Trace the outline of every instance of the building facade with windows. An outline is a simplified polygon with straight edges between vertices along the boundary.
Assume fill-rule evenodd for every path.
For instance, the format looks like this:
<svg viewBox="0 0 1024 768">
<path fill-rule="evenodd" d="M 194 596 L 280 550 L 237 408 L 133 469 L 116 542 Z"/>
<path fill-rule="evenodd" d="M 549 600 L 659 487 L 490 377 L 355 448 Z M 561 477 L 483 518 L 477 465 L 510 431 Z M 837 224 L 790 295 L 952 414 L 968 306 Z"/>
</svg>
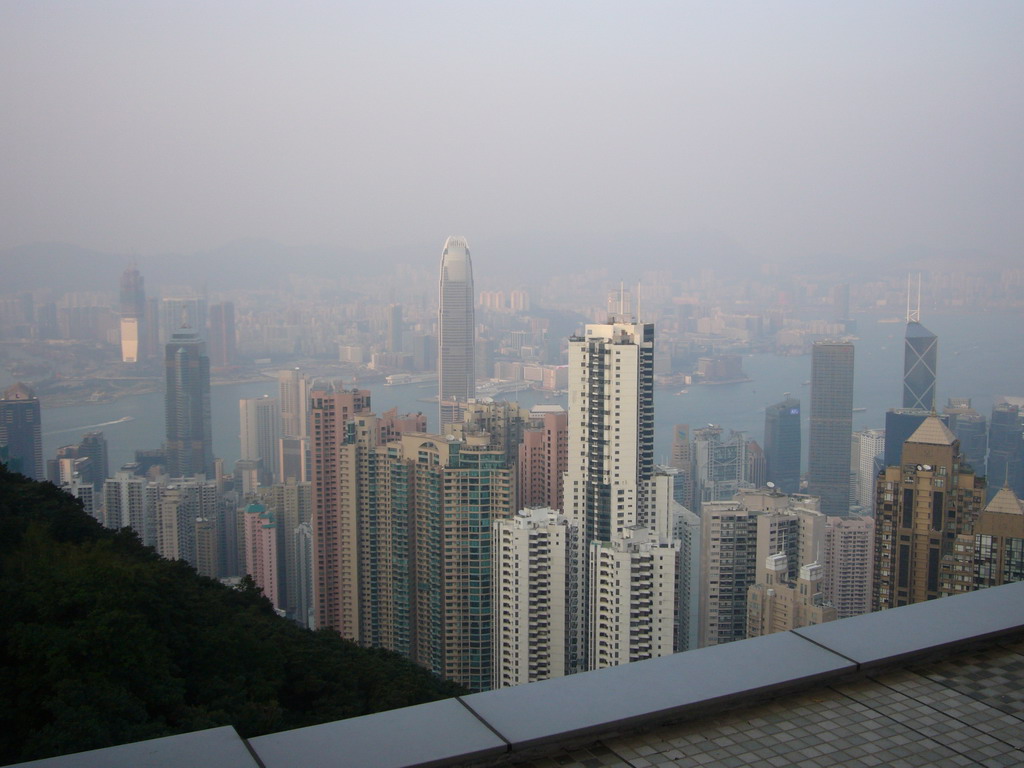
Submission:
<svg viewBox="0 0 1024 768">
<path fill-rule="evenodd" d="M 569 338 L 568 468 L 565 478 L 564 502 L 569 523 L 579 528 L 576 571 L 566 590 L 580 594 L 568 619 L 568 672 L 595 669 L 641 658 L 651 658 L 679 648 L 678 593 L 675 588 L 679 570 L 680 541 L 674 539 L 671 509 L 673 475 L 654 466 L 654 326 L 631 318 L 621 297 L 617 312 L 611 312 L 607 323 L 587 325 L 582 335 Z M 619 581 L 618 595 L 601 593 L 610 589 L 610 580 Z M 667 602 L 673 606 L 671 619 L 665 614 Z"/>
<path fill-rule="evenodd" d="M 802 440 L 801 433 L 801 408 L 799 399 L 789 397 L 780 402 L 767 407 L 765 417 L 765 440 L 764 449 L 766 465 L 766 480 L 775 484 L 785 494 L 798 493 L 800 489 Z"/>
<path fill-rule="evenodd" d="M 45 466 L 43 461 L 40 402 L 31 388 L 20 382 L 7 388 L 0 397 L 0 445 L 6 448 L 7 460 L 9 468 L 36 480 L 43 480 L 45 476 Z"/>
<path fill-rule="evenodd" d="M 900 465 L 887 467 L 878 480 L 876 505 L 873 589 L 873 610 L 882 610 L 941 597 L 941 569 L 943 558 L 952 554 L 957 536 L 969 534 L 985 503 L 985 479 L 977 476 L 969 466 L 962 462 L 957 438 L 936 416 L 928 416 L 905 443 Z"/>
<path fill-rule="evenodd" d="M 446 240 L 442 254 L 440 272 L 438 330 L 439 422 L 443 433 L 446 425 L 461 421 L 459 404 L 475 397 L 476 390 L 475 335 L 475 298 L 471 257 L 466 238 L 452 235 Z"/>
<path fill-rule="evenodd" d="M 210 396 L 210 366 L 205 344 L 196 332 L 184 327 L 175 332 L 165 347 L 165 407 L 167 470 L 170 477 L 188 477 L 201 474 L 213 478 L 214 466 Z"/>
<path fill-rule="evenodd" d="M 854 344 L 845 341 L 823 340 L 815 342 L 812 348 L 811 392 L 808 475 L 808 493 L 820 497 L 822 511 L 829 515 L 847 515 L 850 510 L 850 462 L 851 450 L 854 364 Z"/>
<path fill-rule="evenodd" d="M 495 672 L 492 687 L 501 688 L 566 675 L 566 580 L 569 570 L 568 556 L 575 550 L 570 540 L 576 529 L 570 527 L 565 516 L 550 508 L 536 507 L 523 510 L 511 517 L 495 521 L 493 529 L 494 649 Z"/>
</svg>

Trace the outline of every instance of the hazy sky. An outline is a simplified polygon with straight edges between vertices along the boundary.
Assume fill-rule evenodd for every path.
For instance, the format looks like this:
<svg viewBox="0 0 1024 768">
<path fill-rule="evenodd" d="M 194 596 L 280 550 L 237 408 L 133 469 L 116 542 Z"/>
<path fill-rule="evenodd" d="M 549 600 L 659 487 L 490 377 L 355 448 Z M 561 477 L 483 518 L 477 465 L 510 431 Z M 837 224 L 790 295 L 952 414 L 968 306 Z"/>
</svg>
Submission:
<svg viewBox="0 0 1024 768">
<path fill-rule="evenodd" d="M 1024 254 L 1024 2 L 528 2 L 132 2 L 5 0 L 0 9 L 0 248 L 35 241 L 64 241 L 105 250 L 142 253 L 207 249 L 238 238 L 268 238 L 288 244 L 392 245 L 466 234 L 472 246 L 493 237 L 533 232 L 718 232 L 769 260 L 820 253 L 875 254 L 911 247 L 973 249 L 1009 260 Z"/>
</svg>

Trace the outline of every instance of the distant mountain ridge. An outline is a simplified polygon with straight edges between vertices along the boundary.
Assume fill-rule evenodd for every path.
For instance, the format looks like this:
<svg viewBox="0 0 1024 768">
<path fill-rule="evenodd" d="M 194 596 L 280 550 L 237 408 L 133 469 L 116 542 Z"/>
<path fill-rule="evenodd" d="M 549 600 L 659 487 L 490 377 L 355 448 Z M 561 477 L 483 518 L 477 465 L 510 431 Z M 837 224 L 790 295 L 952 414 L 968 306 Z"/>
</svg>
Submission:
<svg viewBox="0 0 1024 768">
<path fill-rule="evenodd" d="M 611 279 L 632 284 L 651 271 L 694 277 L 707 268 L 724 279 L 741 275 L 757 278 L 768 260 L 786 272 L 829 276 L 841 282 L 864 276 L 923 269 L 997 270 L 999 266 L 983 254 L 918 248 L 889 253 L 859 255 L 855 261 L 839 252 L 811 257 L 766 259 L 718 232 L 655 233 L 638 231 L 611 234 L 527 233 L 476 237 L 466 231 L 477 277 L 535 284 L 555 275 L 606 269 Z M 1 292 L 53 290 L 116 291 L 119 274 L 132 263 L 138 264 L 149 286 L 191 284 L 215 291 L 231 289 L 267 289 L 291 275 L 314 276 L 341 281 L 354 274 L 373 276 L 411 266 L 432 272 L 437 269 L 446 232 L 433 239 L 369 249 L 322 244 L 290 246 L 267 240 L 238 240 L 210 249 L 187 254 L 138 255 L 111 253 L 67 243 L 31 243 L 0 250 Z"/>
<path fill-rule="evenodd" d="M 407 265 L 435 271 L 445 236 L 439 235 L 436 241 L 403 244 L 366 250 L 327 245 L 286 246 L 269 240 L 241 240 L 191 254 L 134 255 L 105 252 L 68 243 L 32 243 L 0 250 L 0 263 L 7 285 L 22 291 L 57 290 L 116 291 L 116 279 L 125 268 L 136 263 L 149 285 L 181 284 L 185 275 L 192 284 L 205 284 L 209 290 L 260 288 L 276 285 L 287 275 L 311 275 L 342 280 L 354 271 L 371 277 Z M 699 270 L 704 264 L 750 269 L 755 259 L 730 240 L 713 234 L 662 235 L 637 232 L 607 236 L 564 233 L 532 233 L 488 238 L 468 236 L 476 273 L 497 279 L 514 278 L 520 281 L 585 270 L 606 269 L 618 279 L 635 282 L 645 270 Z"/>
</svg>

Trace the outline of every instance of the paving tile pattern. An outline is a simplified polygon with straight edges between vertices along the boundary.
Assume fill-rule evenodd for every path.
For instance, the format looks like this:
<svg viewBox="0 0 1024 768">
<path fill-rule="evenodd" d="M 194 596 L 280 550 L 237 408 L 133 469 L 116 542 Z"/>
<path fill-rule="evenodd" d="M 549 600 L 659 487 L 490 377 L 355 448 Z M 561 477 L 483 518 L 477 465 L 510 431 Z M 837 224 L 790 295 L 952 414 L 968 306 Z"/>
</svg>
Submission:
<svg viewBox="0 0 1024 768">
<path fill-rule="evenodd" d="M 652 768 L 659 766 L 738 768 L 743 766 L 812 768 L 892 766 L 896 767 L 1024 766 L 1024 641 L 959 655 L 954 659 L 876 674 L 865 679 L 787 696 L 757 706 L 612 739 L 577 750 L 556 752 L 534 761 L 515 763 L 522 768 Z"/>
</svg>

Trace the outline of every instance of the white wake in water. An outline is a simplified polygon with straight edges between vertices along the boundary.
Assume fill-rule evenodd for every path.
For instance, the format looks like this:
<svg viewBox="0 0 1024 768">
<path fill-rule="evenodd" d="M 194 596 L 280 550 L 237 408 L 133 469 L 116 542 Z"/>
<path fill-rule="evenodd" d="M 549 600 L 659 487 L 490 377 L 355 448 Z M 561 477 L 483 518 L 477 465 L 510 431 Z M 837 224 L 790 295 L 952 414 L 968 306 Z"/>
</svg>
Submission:
<svg viewBox="0 0 1024 768">
<path fill-rule="evenodd" d="M 86 432 L 95 428 L 116 425 L 134 420 L 133 416 L 126 416 L 115 420 L 94 424 L 59 430 L 44 432 L 43 435 L 48 436 L 73 432 Z"/>
</svg>

